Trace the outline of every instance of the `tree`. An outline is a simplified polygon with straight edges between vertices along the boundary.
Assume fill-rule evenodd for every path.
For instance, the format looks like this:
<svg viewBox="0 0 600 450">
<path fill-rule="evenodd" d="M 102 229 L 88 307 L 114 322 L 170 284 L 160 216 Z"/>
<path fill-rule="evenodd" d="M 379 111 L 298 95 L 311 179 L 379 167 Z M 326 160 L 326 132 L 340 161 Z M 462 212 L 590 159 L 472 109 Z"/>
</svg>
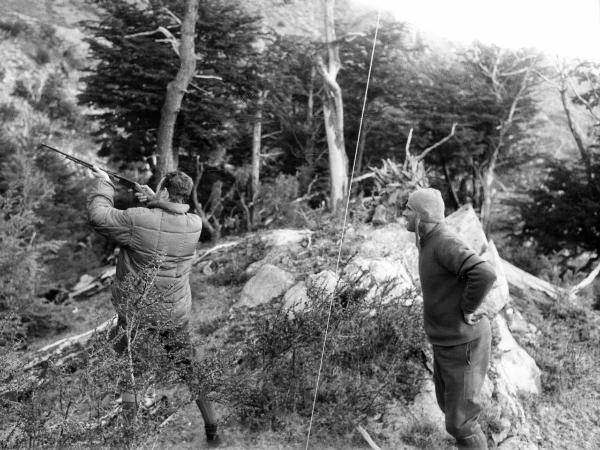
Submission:
<svg viewBox="0 0 600 450">
<path fill-rule="evenodd" d="M 348 187 L 348 159 L 346 153 L 344 135 L 344 114 L 342 92 L 336 79 L 341 66 L 339 54 L 339 44 L 336 40 L 334 14 L 334 8 L 335 0 L 323 0 L 325 21 L 325 41 L 327 49 L 327 64 L 321 55 L 317 55 L 317 68 L 323 79 L 324 86 L 323 103 L 324 124 L 326 133 L 329 152 L 330 186 L 330 208 L 332 212 L 337 212 L 347 193 Z"/>
<path fill-rule="evenodd" d="M 600 194 L 596 181 L 600 175 L 600 165 L 597 160 L 599 143 L 598 128 L 600 124 L 600 78 L 598 74 L 600 66 L 592 63 L 580 63 L 569 67 L 564 64 L 556 65 L 548 75 L 541 74 L 546 81 L 555 87 L 559 95 L 566 121 L 566 125 L 573 138 L 579 161 L 551 159 L 545 178 L 540 182 L 540 186 L 530 191 L 531 201 L 523 202 L 520 206 L 524 221 L 524 236 L 535 240 L 543 251 L 561 251 L 566 249 L 576 254 L 584 250 L 600 254 L 600 226 L 599 228 Z M 584 124 L 578 122 L 574 113 L 575 105 L 584 106 L 589 122 L 589 130 L 585 130 Z"/>
<path fill-rule="evenodd" d="M 173 16 L 183 13 L 181 0 L 153 0 L 143 11 L 126 1 L 108 4 L 109 13 L 102 21 L 88 23 L 88 28 L 94 36 L 88 40 L 95 64 L 87 69 L 84 92 L 79 96 L 80 103 L 95 108 L 90 115 L 99 125 L 95 136 L 102 145 L 99 154 L 120 162 L 147 160 L 152 166 L 156 161 L 161 110 L 165 102 L 165 86 L 176 77 L 180 64 L 173 44 L 180 40 L 181 26 Z M 218 0 L 206 0 L 199 4 L 195 43 L 197 67 L 174 124 L 173 149 L 181 155 L 191 155 L 189 164 L 193 167 L 195 155 L 199 155 L 203 163 L 210 160 L 217 164 L 223 163 L 225 156 L 221 150 L 233 148 L 240 139 L 240 120 L 245 120 L 246 99 L 256 72 L 252 60 L 257 51 L 251 46 L 258 34 L 257 19 L 243 14 L 239 9 Z M 172 36 L 156 44 L 155 29 Z"/>
<path fill-rule="evenodd" d="M 184 94 L 188 88 L 196 69 L 195 36 L 195 27 L 198 15 L 198 0 L 186 0 L 184 17 L 181 26 L 181 40 L 176 43 L 181 64 L 176 76 L 167 86 L 166 97 L 161 112 L 161 117 L 157 135 L 157 144 L 159 156 L 158 179 L 166 173 L 178 169 L 178 154 L 173 148 L 173 138 L 177 116 L 179 112 Z"/>
</svg>

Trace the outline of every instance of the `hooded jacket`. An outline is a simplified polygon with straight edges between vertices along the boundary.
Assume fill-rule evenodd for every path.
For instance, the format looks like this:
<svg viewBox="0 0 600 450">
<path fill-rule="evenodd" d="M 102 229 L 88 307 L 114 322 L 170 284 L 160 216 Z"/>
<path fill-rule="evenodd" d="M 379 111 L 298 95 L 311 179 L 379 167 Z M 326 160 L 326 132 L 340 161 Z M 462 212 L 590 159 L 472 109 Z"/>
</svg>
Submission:
<svg viewBox="0 0 600 450">
<path fill-rule="evenodd" d="M 191 292 L 189 282 L 189 277 L 202 227 L 201 219 L 197 215 L 189 213 L 189 205 L 162 201 L 145 206 L 120 210 L 113 207 L 114 185 L 109 181 L 98 179 L 88 197 L 87 209 L 90 223 L 97 232 L 116 242 L 120 247 L 116 269 L 116 278 L 112 290 L 112 301 L 119 315 L 123 316 L 124 300 L 118 284 L 129 274 L 136 274 L 150 263 L 157 254 L 163 254 L 163 261 L 156 276 L 155 285 L 162 294 L 170 320 L 170 325 L 177 327 L 187 324 L 191 309 Z"/>
</svg>

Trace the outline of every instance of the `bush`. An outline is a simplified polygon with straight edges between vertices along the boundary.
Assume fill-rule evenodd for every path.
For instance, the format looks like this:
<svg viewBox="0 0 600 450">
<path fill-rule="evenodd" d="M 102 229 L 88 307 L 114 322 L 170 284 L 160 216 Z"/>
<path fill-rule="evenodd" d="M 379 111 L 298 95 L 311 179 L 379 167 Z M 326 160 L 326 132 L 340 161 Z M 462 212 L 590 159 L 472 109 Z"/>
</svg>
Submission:
<svg viewBox="0 0 600 450">
<path fill-rule="evenodd" d="M 5 103 L 0 105 L 0 122 L 4 123 L 8 123 L 13 121 L 19 115 L 19 111 L 16 106 L 12 103 Z"/>
<path fill-rule="evenodd" d="M 25 34 L 29 34 L 33 32 L 32 28 L 29 24 L 24 21 L 20 20 L 9 21 L 5 20 L 0 20 L 0 31 L 8 37 L 14 38 L 21 35 Z"/>
<path fill-rule="evenodd" d="M 420 357 L 424 342 L 421 304 L 413 300 L 417 294 L 410 292 L 384 305 L 379 294 L 372 301 L 365 295 L 369 288 L 364 286 L 364 279 L 352 278 L 338 286 L 333 296 L 330 322 L 314 416 L 315 433 L 343 435 L 352 430 L 356 423 L 378 412 L 394 397 L 409 401 L 418 393 L 424 372 Z M 212 353 L 213 357 L 199 364 L 210 372 L 226 374 L 212 386 L 217 399 L 232 406 L 242 421 L 253 428 L 268 428 L 279 430 L 287 426 L 283 418 L 293 414 L 308 419 L 311 415 L 315 384 L 330 305 L 330 297 L 320 290 L 309 291 L 310 308 L 296 313 L 290 318 L 288 310 L 278 308 L 275 303 L 251 310 L 238 310 L 232 319 L 232 323 L 224 349 Z M 232 370 L 219 361 L 237 361 Z M 382 286 L 382 291 L 391 286 Z"/>
<path fill-rule="evenodd" d="M 95 333 L 80 351 L 77 346 L 35 364 L 32 370 L 26 368 L 26 360 L 9 346 L 0 347 L 0 379 L 7 381 L 0 399 L 1 423 L 11 432 L 0 443 L 0 448 L 33 448 L 81 446 L 99 446 L 118 447 L 143 445 L 155 435 L 161 423 L 181 406 L 190 401 L 189 397 L 177 398 L 171 405 L 157 404 L 142 409 L 134 426 L 126 427 L 118 418 L 119 408 L 115 401 L 121 389 L 134 392 L 139 402 L 154 384 L 171 383 L 180 379 L 180 364 L 184 355 L 176 352 L 167 354 L 165 347 L 176 342 L 161 340 L 160 332 L 170 326 L 165 314 L 169 305 L 164 303 L 161 293 L 154 286 L 154 279 L 161 261 L 159 257 L 135 276 L 128 276 L 119 286 L 124 295 L 124 302 L 127 306 L 122 311 L 127 320 L 125 329 L 111 329 Z M 123 353 L 116 353 L 115 348 L 126 334 L 128 344 Z M 150 322 L 154 328 L 147 328 Z"/>
<path fill-rule="evenodd" d="M 51 73 L 46 80 L 42 88 L 39 100 L 33 106 L 39 111 L 47 113 L 51 119 L 59 119 L 63 118 L 69 120 L 73 118 L 76 114 L 76 107 L 74 102 L 67 99 L 67 95 L 63 87 L 63 79 L 58 73 Z"/>
</svg>

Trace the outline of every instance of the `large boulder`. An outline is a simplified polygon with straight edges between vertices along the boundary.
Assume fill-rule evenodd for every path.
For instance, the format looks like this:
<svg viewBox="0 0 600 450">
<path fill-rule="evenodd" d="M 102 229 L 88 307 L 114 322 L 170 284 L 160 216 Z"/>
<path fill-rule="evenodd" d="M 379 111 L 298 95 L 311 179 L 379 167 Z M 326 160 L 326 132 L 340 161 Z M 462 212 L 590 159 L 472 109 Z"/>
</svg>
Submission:
<svg viewBox="0 0 600 450">
<path fill-rule="evenodd" d="M 416 279 L 410 272 L 402 260 L 394 260 L 382 258 L 374 258 L 370 259 L 359 256 L 352 260 L 346 267 L 344 273 L 344 281 L 347 283 L 355 283 L 357 288 L 367 290 L 367 300 L 381 299 L 384 304 L 395 299 L 401 299 L 407 291 L 413 289 L 416 283 Z"/>
<path fill-rule="evenodd" d="M 282 295 L 294 284 L 294 276 L 290 273 L 270 264 L 266 264 L 259 269 L 256 273 L 245 285 L 242 291 L 240 300 L 238 304 L 244 306 L 253 307 L 268 302 L 273 299 Z"/>
<path fill-rule="evenodd" d="M 494 348 L 493 363 L 499 377 L 506 381 L 511 391 L 520 394 L 539 394 L 541 391 L 541 373 L 534 360 L 515 340 L 508 327 L 503 315 L 499 314 L 494 319 L 492 323 L 496 344 Z"/>
<path fill-rule="evenodd" d="M 482 254 L 486 249 L 488 245 L 488 241 L 478 218 L 471 205 L 464 205 L 446 218 L 446 223 L 465 241 L 466 241 L 477 254 Z"/>
<path fill-rule="evenodd" d="M 306 280 L 298 283 L 286 292 L 283 299 L 283 309 L 287 311 L 288 318 L 293 319 L 298 312 L 303 311 L 310 307 L 311 299 L 314 296 L 328 296 L 333 294 L 338 284 L 339 279 L 332 270 L 325 270 L 320 273 L 309 275 Z"/>
<path fill-rule="evenodd" d="M 489 262 L 494 268 L 496 275 L 496 280 L 490 291 L 485 298 L 483 302 L 475 313 L 485 315 L 491 319 L 503 309 L 510 299 L 508 283 L 503 269 L 502 262 L 493 241 L 489 241 L 488 247 L 481 256 L 485 260 Z"/>
</svg>

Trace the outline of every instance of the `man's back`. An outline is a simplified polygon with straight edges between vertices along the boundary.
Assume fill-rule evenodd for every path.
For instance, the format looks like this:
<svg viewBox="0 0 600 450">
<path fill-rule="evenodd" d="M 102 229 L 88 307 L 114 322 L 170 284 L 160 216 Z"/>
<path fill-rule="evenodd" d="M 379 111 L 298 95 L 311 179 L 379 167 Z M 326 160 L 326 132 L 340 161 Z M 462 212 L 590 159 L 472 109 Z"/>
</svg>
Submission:
<svg viewBox="0 0 600 450">
<path fill-rule="evenodd" d="M 110 182 L 99 180 L 88 197 L 88 210 L 90 222 L 98 232 L 117 242 L 121 248 L 117 261 L 116 282 L 113 288 L 113 301 L 119 313 L 122 297 L 118 287 L 118 282 L 122 281 L 127 274 L 137 274 L 142 268 L 147 267 L 156 255 L 162 255 L 163 262 L 157 274 L 156 287 L 163 292 L 165 302 L 171 307 L 171 320 L 174 325 L 181 325 L 188 320 L 191 307 L 191 294 L 189 284 L 189 276 L 202 226 L 201 220 L 197 215 L 188 213 L 189 205 L 163 201 L 159 201 L 146 207 L 132 208 L 125 210 L 118 210 L 113 207 L 114 188 Z"/>
</svg>

